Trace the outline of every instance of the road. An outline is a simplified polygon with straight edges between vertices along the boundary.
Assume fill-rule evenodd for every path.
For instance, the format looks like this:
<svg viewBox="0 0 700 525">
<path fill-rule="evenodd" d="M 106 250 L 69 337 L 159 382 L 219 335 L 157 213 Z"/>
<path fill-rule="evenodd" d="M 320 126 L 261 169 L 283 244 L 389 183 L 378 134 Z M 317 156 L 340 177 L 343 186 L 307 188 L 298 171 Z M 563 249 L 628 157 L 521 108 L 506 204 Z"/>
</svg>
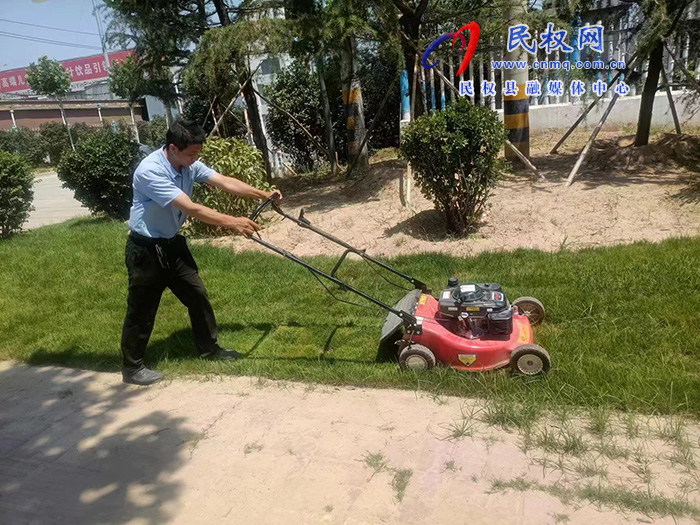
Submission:
<svg viewBox="0 0 700 525">
<path fill-rule="evenodd" d="M 23 229 L 31 229 L 46 225 L 58 223 L 79 216 L 89 215 L 89 211 L 73 198 L 73 191 L 62 188 L 62 184 L 55 172 L 49 172 L 38 177 L 34 189 L 34 198 L 33 205 L 35 209 L 30 215 L 29 220 L 24 224 Z"/>
</svg>

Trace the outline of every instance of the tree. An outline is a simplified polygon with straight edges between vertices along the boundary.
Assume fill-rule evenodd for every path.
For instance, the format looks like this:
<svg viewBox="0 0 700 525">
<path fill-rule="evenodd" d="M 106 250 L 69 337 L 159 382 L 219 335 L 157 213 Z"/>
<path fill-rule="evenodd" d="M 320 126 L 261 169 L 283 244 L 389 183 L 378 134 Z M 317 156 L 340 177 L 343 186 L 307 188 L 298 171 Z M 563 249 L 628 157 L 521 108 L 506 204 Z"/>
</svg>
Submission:
<svg viewBox="0 0 700 525">
<path fill-rule="evenodd" d="M 49 59 L 45 54 L 38 59 L 38 65 L 32 62 L 27 69 L 26 80 L 34 92 L 41 95 L 51 96 L 57 99 L 63 122 L 67 129 L 71 146 L 75 152 L 75 148 L 68 121 L 66 118 L 63 106 L 63 99 L 70 88 L 71 82 L 71 78 L 69 74 L 58 61 Z"/>
<path fill-rule="evenodd" d="M 207 2 L 203 0 L 150 0 L 146 2 L 139 0 L 105 0 L 106 6 L 112 10 L 112 17 L 107 29 L 107 42 L 112 45 L 124 48 L 133 47 L 137 58 L 136 64 L 141 71 L 141 77 L 147 80 L 144 94 L 151 95 L 159 99 L 164 103 L 168 124 L 172 123 L 172 112 L 171 107 L 179 98 L 173 84 L 171 68 L 185 66 L 188 62 L 193 49 L 209 26 L 208 19 L 212 13 L 207 10 Z"/>
<path fill-rule="evenodd" d="M 252 75 L 247 58 L 252 55 L 276 54 L 283 48 L 282 42 L 287 38 L 279 32 L 283 27 L 279 20 L 264 18 L 257 20 L 247 20 L 242 18 L 234 23 L 222 22 L 223 27 L 211 29 L 205 33 L 193 57 L 191 66 L 194 70 L 203 72 L 208 84 L 207 89 L 213 101 L 220 99 L 226 104 L 234 95 L 240 91 L 245 102 L 247 114 L 255 145 L 262 153 L 268 179 L 272 178 L 266 137 L 264 131 L 261 115 L 255 90 L 252 84 Z M 228 11 L 222 7 L 221 21 L 227 20 Z"/>
<path fill-rule="evenodd" d="M 646 21 L 640 37 L 637 51 L 640 57 L 649 56 L 647 75 L 641 99 L 637 130 L 635 141 L 635 146 L 643 146 L 648 144 L 655 97 L 657 91 L 659 78 L 663 64 L 663 48 L 665 39 L 672 34 L 681 18 L 686 7 L 690 4 L 690 0 L 660 0 L 656 2 L 642 2 Z"/>
<path fill-rule="evenodd" d="M 410 80 L 417 72 L 416 60 L 420 60 L 416 52 L 411 44 L 418 46 L 419 44 L 420 30 L 424 15 L 428 6 L 428 0 L 422 0 L 416 5 L 415 1 L 409 0 L 392 0 L 394 4 L 401 14 L 399 22 L 402 31 L 409 41 L 402 37 L 402 44 L 405 64 Z M 409 81 L 409 93 L 412 100 L 415 98 L 414 107 L 414 119 L 425 113 L 426 109 L 423 103 L 424 97 L 423 87 L 421 81 Z M 413 89 L 414 83 L 418 93 L 414 93 Z"/>
<path fill-rule="evenodd" d="M 217 31 L 224 28 L 212 29 L 217 15 L 223 27 L 246 25 L 245 13 L 256 10 L 243 4 L 236 8 L 230 8 L 224 0 L 150 0 L 146 2 L 139 0 L 105 0 L 106 5 L 114 11 L 114 17 L 108 28 L 108 42 L 122 46 L 135 45 L 140 64 L 151 83 L 151 87 L 160 89 L 159 94 L 151 93 L 165 102 L 167 111 L 170 104 L 179 97 L 172 87 L 170 67 L 187 65 L 195 47 L 212 31 Z M 261 38 L 270 35 L 253 27 L 249 32 L 245 27 L 238 33 L 245 38 L 236 39 L 237 53 L 228 56 L 227 70 L 234 68 L 236 73 L 235 81 L 245 85 L 243 95 L 256 146 L 262 151 L 268 176 L 271 172 L 266 142 L 259 109 L 252 85 L 244 82 L 251 76 L 245 50 Z M 242 16 L 230 17 L 232 11 L 240 12 Z M 265 21 L 260 19 L 259 24 L 264 25 Z"/>
<path fill-rule="evenodd" d="M 285 18 L 290 21 L 290 28 L 293 34 L 298 36 L 291 45 L 290 54 L 305 63 L 314 63 L 318 78 L 326 139 L 331 172 L 334 176 L 337 172 L 336 153 L 336 148 L 330 102 L 325 76 L 327 71 L 323 60 L 330 53 L 335 41 L 328 30 L 329 22 L 329 12 L 325 5 L 318 0 L 286 0 L 285 5 Z"/>
<path fill-rule="evenodd" d="M 268 181 L 270 181 L 272 174 L 266 138 L 264 132 L 260 110 L 251 80 L 252 74 L 247 62 L 248 46 L 262 38 L 267 34 L 259 32 L 260 26 L 269 21 L 262 20 L 258 23 L 252 23 L 242 18 L 233 25 L 229 16 L 228 8 L 223 0 L 214 0 L 216 11 L 223 27 L 220 34 L 229 45 L 224 49 L 228 56 L 229 63 L 234 65 L 239 83 L 242 88 L 242 93 L 255 144 L 262 154 Z M 272 22 L 272 26 L 279 25 Z"/>
<path fill-rule="evenodd" d="M 288 117 L 287 112 L 293 113 L 296 119 L 316 138 L 322 137 L 324 130 L 324 120 L 319 113 L 318 109 L 321 104 L 321 92 L 317 78 L 311 74 L 308 63 L 296 60 L 291 66 L 277 75 L 274 82 L 267 90 L 267 96 L 274 100 L 276 105 L 271 107 L 266 117 L 268 131 L 274 143 L 290 155 L 295 169 L 307 171 L 313 170 L 320 160 L 318 149 L 312 139 L 292 120 Z M 285 111 L 279 110 L 278 106 Z"/>
<path fill-rule="evenodd" d="M 147 91 L 146 81 L 144 77 L 142 69 L 133 57 L 133 55 L 129 55 L 125 61 L 118 65 L 114 65 L 110 72 L 109 82 L 111 91 L 118 96 L 124 99 L 128 99 L 132 123 L 137 141 L 141 143 L 138 127 L 135 120 L 133 107 L 135 103 L 145 95 Z"/>
<path fill-rule="evenodd" d="M 207 10 L 207 0 L 150 0 L 145 2 L 141 0 L 104 0 L 105 5 L 112 10 L 112 17 L 107 29 L 107 41 L 111 44 L 122 48 L 133 47 L 140 58 L 139 64 L 147 71 L 155 71 L 162 67 L 185 66 L 188 62 L 194 46 L 209 27 L 208 19 L 213 13 Z"/>
<path fill-rule="evenodd" d="M 329 25 L 329 30 L 335 35 L 338 42 L 341 61 L 341 78 L 345 111 L 347 135 L 348 161 L 352 165 L 358 157 L 357 165 L 361 169 L 369 169 L 369 157 L 367 145 L 364 139 L 366 134 L 364 108 L 358 60 L 357 36 L 371 32 L 369 25 L 364 21 L 367 17 L 366 5 L 360 0 L 333 0 L 329 7 L 331 19 Z M 364 147 L 360 148 L 364 141 Z"/>
</svg>

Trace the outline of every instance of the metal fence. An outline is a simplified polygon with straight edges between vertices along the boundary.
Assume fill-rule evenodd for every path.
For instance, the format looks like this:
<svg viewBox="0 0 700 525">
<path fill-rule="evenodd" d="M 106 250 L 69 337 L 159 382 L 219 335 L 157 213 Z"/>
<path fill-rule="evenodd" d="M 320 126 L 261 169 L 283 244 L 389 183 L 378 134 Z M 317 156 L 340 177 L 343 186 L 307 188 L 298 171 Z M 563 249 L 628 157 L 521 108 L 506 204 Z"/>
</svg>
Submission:
<svg viewBox="0 0 700 525">
<path fill-rule="evenodd" d="M 639 31 L 635 29 L 642 26 L 643 15 L 637 4 L 623 4 L 616 0 L 603 0 L 598 2 L 595 9 L 588 12 L 580 26 L 600 25 L 604 27 L 602 53 L 583 50 L 579 58 L 583 61 L 601 61 L 607 69 L 593 69 L 572 71 L 558 70 L 529 69 L 529 79 L 540 81 L 542 95 L 529 97 L 530 106 L 570 103 L 578 103 L 579 99 L 571 96 L 569 89 L 571 80 L 585 76 L 587 95 L 592 96 L 590 83 L 600 79 L 608 85 L 618 70 L 606 67 L 612 62 L 630 65 L 639 41 Z M 495 110 L 503 108 L 503 70 L 495 70 L 491 63 L 505 60 L 505 40 L 497 41 L 480 42 L 479 49 L 468 68 L 460 77 L 456 78 L 454 72 L 458 67 L 463 54 L 457 50 L 442 58 L 437 68 L 459 88 L 460 81 L 472 81 L 475 95 L 466 95 L 475 104 L 488 106 Z M 426 70 L 420 67 L 425 105 L 429 110 L 439 110 L 452 102 L 455 98 L 450 89 L 446 89 L 443 80 L 432 69 Z M 689 32 L 676 32 L 667 42 L 673 53 L 696 78 L 700 77 L 699 46 L 693 46 Z M 636 63 L 628 75 L 620 77 L 631 87 L 628 96 L 640 94 L 647 76 L 648 60 Z M 671 55 L 664 49 L 663 63 L 671 89 L 681 89 L 687 82 L 677 67 Z M 534 55 L 529 55 L 529 63 L 536 61 L 572 61 L 572 57 L 558 50 L 546 55 L 545 50 L 538 47 Z M 562 80 L 565 88 L 561 96 L 550 95 L 546 87 L 550 80 Z M 700 20 L 700 0 L 689 6 L 685 16 L 686 20 Z M 484 81 L 496 83 L 496 96 L 483 96 L 481 90 Z M 611 98 L 613 91 L 613 86 L 604 93 L 604 98 Z M 569 43 L 573 41 L 572 31 L 568 31 Z M 533 32 L 534 40 L 539 41 L 540 34 Z"/>
</svg>

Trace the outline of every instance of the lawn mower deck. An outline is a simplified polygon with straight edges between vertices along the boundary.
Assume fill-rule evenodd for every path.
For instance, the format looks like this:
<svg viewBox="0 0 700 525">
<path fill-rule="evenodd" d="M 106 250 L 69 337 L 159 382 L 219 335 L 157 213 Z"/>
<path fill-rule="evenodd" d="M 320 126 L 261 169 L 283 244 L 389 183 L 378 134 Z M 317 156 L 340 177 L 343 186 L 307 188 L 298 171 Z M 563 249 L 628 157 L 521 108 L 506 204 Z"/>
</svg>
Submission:
<svg viewBox="0 0 700 525">
<path fill-rule="evenodd" d="M 419 290 L 408 293 L 396 306 L 413 314 L 417 320 L 418 330 L 405 330 L 400 319 L 391 312 L 387 317 L 382 332 L 382 341 L 396 344 L 402 369 L 429 369 L 437 363 L 464 371 L 485 371 L 510 366 L 515 371 L 528 375 L 547 372 L 552 364 L 546 351 L 534 344 L 531 321 L 540 322 L 544 311 L 538 301 L 532 298 L 522 298 L 515 301 L 516 306 L 510 305 L 512 327 L 503 326 L 494 333 L 488 333 L 488 321 L 469 323 L 464 316 L 451 316 L 440 313 L 440 300 Z M 517 349 L 519 353 L 516 360 L 511 359 Z M 475 282 L 463 286 L 479 286 Z M 426 348 L 433 355 L 434 359 L 427 353 Z M 480 329 L 479 324 L 486 325 Z"/>
<path fill-rule="evenodd" d="M 399 364 L 403 370 L 427 370 L 439 363 L 459 370 L 474 371 L 485 371 L 509 366 L 515 372 L 525 375 L 545 374 L 550 370 L 551 360 L 546 350 L 534 343 L 531 325 L 541 323 L 545 314 L 544 307 L 536 298 L 522 296 L 511 303 L 497 283 L 461 283 L 454 277 L 449 278 L 445 289 L 436 297 L 432 296 L 426 284 L 411 276 L 403 273 L 315 227 L 305 218 L 302 210 L 297 219 L 280 210 L 273 196 L 261 204 L 249 218 L 254 221 L 266 207 L 271 206 L 279 215 L 344 247 L 345 251 L 329 274 L 313 266 L 290 253 L 258 237 L 250 237 L 256 242 L 308 269 L 325 286 L 319 277 L 337 284 L 341 290 L 353 292 L 377 306 L 389 311 L 382 330 L 381 343 L 396 345 Z M 339 279 L 335 274 L 349 253 L 356 254 L 367 262 L 406 280 L 415 288 L 392 307 Z M 348 303 L 339 299 L 326 287 L 327 291 L 337 300 Z"/>
</svg>

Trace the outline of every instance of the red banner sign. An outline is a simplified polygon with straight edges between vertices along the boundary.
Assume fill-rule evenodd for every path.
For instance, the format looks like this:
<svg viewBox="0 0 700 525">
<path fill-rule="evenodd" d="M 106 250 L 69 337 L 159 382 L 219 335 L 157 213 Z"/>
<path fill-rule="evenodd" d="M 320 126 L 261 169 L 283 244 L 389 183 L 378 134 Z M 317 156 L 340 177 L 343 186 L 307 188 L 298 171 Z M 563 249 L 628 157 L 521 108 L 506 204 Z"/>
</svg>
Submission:
<svg viewBox="0 0 700 525">
<path fill-rule="evenodd" d="M 104 54 L 99 54 L 91 56 L 63 61 L 61 63 L 71 76 L 72 82 L 77 83 L 104 78 L 108 78 L 109 74 L 105 66 Z M 26 81 L 26 68 L 0 72 L 0 93 L 17 92 L 31 89 Z M 116 64 L 125 60 L 127 56 L 133 53 L 132 50 L 109 53 L 110 66 Z"/>
</svg>

